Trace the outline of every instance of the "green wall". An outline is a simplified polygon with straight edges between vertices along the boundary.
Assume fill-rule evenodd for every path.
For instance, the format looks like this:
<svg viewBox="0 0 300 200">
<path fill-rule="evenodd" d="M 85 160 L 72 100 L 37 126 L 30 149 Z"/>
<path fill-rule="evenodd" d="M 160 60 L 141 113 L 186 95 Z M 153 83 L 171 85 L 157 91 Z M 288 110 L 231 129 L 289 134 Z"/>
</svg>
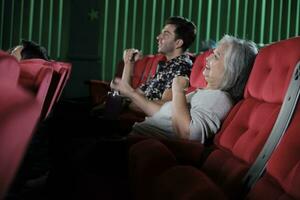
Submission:
<svg viewBox="0 0 300 200">
<path fill-rule="evenodd" d="M 0 0 L 0 48 L 5 50 L 19 43 L 21 38 L 33 40 L 40 43 L 48 49 L 52 58 L 73 63 L 73 70 L 71 78 L 65 91 L 65 96 L 70 97 L 84 96 L 88 94 L 87 86 L 82 83 L 90 78 L 109 80 L 114 76 L 116 64 L 122 59 L 123 49 L 134 47 L 142 50 L 144 54 L 157 53 L 156 36 L 160 31 L 166 18 L 173 15 L 179 15 L 189 18 L 197 25 L 198 35 L 196 41 L 190 49 L 191 52 L 198 52 L 200 47 L 200 41 L 209 39 L 218 40 L 226 33 L 240 37 L 253 40 L 261 46 L 279 40 L 300 35 L 300 0 L 150 0 L 84 0 Z"/>
<path fill-rule="evenodd" d="M 69 20 L 69 5 L 70 1 L 66 0 L 54 0 L 56 1 L 48 0 L 1 0 L 0 3 L 0 44 L 0 49 L 6 50 L 18 44 L 22 38 L 24 39 L 33 40 L 41 44 L 47 48 L 52 57 L 56 59 L 65 58 L 68 50 Z"/>
</svg>

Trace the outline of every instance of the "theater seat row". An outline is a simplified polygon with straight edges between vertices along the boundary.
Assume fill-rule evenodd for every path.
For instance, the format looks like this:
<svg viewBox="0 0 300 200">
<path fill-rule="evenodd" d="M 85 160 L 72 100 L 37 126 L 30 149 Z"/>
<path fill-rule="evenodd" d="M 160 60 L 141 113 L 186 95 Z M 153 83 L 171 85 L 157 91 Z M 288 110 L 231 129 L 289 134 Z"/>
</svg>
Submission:
<svg viewBox="0 0 300 200">
<path fill-rule="evenodd" d="M 25 153 L 32 136 L 38 124 L 48 116 L 52 109 L 54 104 L 57 102 L 62 91 L 70 74 L 71 64 L 67 63 L 53 61 L 49 62 L 36 59 L 26 60 L 19 62 L 13 57 L 4 52 L 0 51 L 0 79 L 1 83 L 0 90 L 0 178 L 0 199 L 3 199 L 12 182 Z"/>
<path fill-rule="evenodd" d="M 41 114 L 41 120 L 45 119 L 50 113 L 54 105 L 58 100 L 67 81 L 70 75 L 71 71 L 71 65 L 68 63 L 53 61 L 47 61 L 40 59 L 29 59 L 27 60 L 23 60 L 19 63 L 21 71 L 19 78 L 19 83 L 20 85 L 33 93 L 39 101 L 43 103 L 43 108 Z"/>
<path fill-rule="evenodd" d="M 234 106 L 225 120 L 220 131 L 215 137 L 213 146 L 207 147 L 196 142 L 186 141 L 159 140 L 150 139 L 139 142 L 131 147 L 129 157 L 129 168 L 133 191 L 135 199 L 243 199 L 300 199 L 299 187 L 300 183 L 300 122 L 300 109 L 298 105 L 290 125 L 277 148 L 273 153 L 262 176 L 245 197 L 244 192 L 243 178 L 257 157 L 265 143 L 275 123 L 295 67 L 300 59 L 300 37 L 295 37 L 268 45 L 260 50 L 257 56 L 244 93 L 244 98 Z"/>
<path fill-rule="evenodd" d="M 132 87 L 135 88 L 139 87 L 142 84 L 155 75 L 157 68 L 159 62 L 167 60 L 162 54 L 156 54 L 154 55 L 146 55 L 135 63 L 131 83 Z M 207 56 L 211 53 L 211 49 L 202 53 L 196 55 L 189 53 L 190 56 L 194 63 L 192 69 L 190 80 L 190 87 L 188 88 L 188 92 L 191 92 L 197 88 L 203 88 L 206 84 L 205 80 L 203 76 L 198 76 L 198 73 L 202 73 L 205 65 L 205 60 Z M 110 89 L 108 81 L 100 80 L 90 80 L 86 82 L 89 86 L 90 96 L 92 105 L 96 105 L 101 103 L 106 100 L 106 96 Z M 118 63 L 117 71 L 114 77 L 121 77 L 124 65 L 123 60 Z"/>
</svg>

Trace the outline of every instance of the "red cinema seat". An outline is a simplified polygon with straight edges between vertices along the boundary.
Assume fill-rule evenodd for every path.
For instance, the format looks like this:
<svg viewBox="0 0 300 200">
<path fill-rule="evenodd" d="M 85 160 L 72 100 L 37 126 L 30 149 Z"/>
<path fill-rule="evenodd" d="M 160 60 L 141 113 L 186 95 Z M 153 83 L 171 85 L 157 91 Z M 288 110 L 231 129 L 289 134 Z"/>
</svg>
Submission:
<svg viewBox="0 0 300 200">
<path fill-rule="evenodd" d="M 300 153 L 299 155 L 300 147 L 300 108 L 298 103 L 295 113 L 287 131 L 281 140 L 277 149 L 273 153 L 267 165 L 266 170 L 264 174 L 261 179 L 257 182 L 249 193 L 246 199 L 252 200 L 269 199 L 278 199 L 293 200 L 300 199 L 300 192 L 299 188 L 300 184 Z"/>
<path fill-rule="evenodd" d="M 12 56 L 6 53 L 7 52 L 0 51 L 0 66 L 1 64 L 0 71 L 0 78 L 3 84 L 5 82 L 10 84 L 12 85 L 16 85 L 19 77 L 20 71 L 20 67 L 17 60 Z"/>
<path fill-rule="evenodd" d="M 58 93 L 58 95 L 56 101 L 56 103 L 59 99 L 62 93 L 64 88 L 65 88 L 66 84 L 69 79 L 71 74 L 72 64 L 70 63 L 64 62 L 54 61 L 55 65 L 54 70 L 55 70 L 60 73 L 63 78 L 62 81 L 60 89 Z M 65 76 L 64 74 L 65 72 Z"/>
<path fill-rule="evenodd" d="M 190 79 L 190 85 L 187 91 L 188 94 L 198 88 L 204 88 L 206 85 L 207 84 L 205 79 L 202 73 L 205 67 L 206 63 L 206 59 L 212 52 L 212 50 L 209 50 L 197 55 L 193 63 L 192 72 L 191 70 Z"/>
<path fill-rule="evenodd" d="M 50 104 L 49 103 L 53 97 L 53 91 L 55 91 L 56 87 L 57 78 L 52 74 L 54 74 L 54 70 L 50 67 L 45 65 L 48 61 L 43 60 L 39 59 L 30 59 L 26 60 L 22 60 L 19 64 L 21 69 L 19 80 L 19 85 L 31 92 L 36 96 L 36 98 L 42 105 L 43 106 L 41 114 L 41 119 L 45 119 L 47 112 L 48 114 L 48 109 L 50 108 Z"/>
<path fill-rule="evenodd" d="M 35 128 L 39 118 L 41 110 L 41 106 L 37 100 L 32 96 L 26 92 L 22 89 L 15 86 L 7 85 L 0 85 L 0 154 L 0 200 L 4 197 L 9 187 L 12 182 L 20 164 L 25 153 L 27 145 L 28 145 Z"/>
<path fill-rule="evenodd" d="M 223 124 L 221 129 L 214 139 L 214 145 L 208 156 L 203 156 L 207 154 L 207 148 L 200 144 L 196 147 L 189 149 L 191 153 L 178 151 L 179 147 L 175 148 L 167 143 L 164 144 L 158 141 L 148 140 L 133 145 L 130 151 L 130 170 L 135 189 L 135 196 L 139 199 L 240 199 L 243 191 L 242 182 L 243 178 L 263 147 L 272 129 L 280 109 L 295 66 L 300 59 L 300 37 L 296 37 L 274 43 L 262 48 L 257 56 L 244 93 L 244 98 L 233 107 Z M 281 165 L 272 159 L 269 167 L 275 180 L 267 176 L 268 184 L 262 184 L 262 187 L 255 187 L 258 191 L 263 192 L 262 188 L 270 192 L 275 192 L 274 188 L 280 189 L 275 193 L 283 194 L 280 199 L 290 199 L 289 193 L 296 199 L 299 199 L 299 192 L 295 191 L 299 184 L 298 175 L 295 174 L 299 172 L 299 155 L 290 157 L 292 162 L 285 166 L 286 157 L 282 156 L 283 161 Z M 184 153 L 189 158 L 194 161 L 202 159 L 203 164 L 195 163 L 188 166 L 181 166 L 178 157 L 185 157 Z M 202 154 L 196 156 L 192 151 L 203 152 Z M 300 151 L 297 147 L 290 151 L 295 152 Z M 271 165 L 272 161 L 277 164 Z M 294 137 L 294 142 L 298 142 Z M 290 175 L 287 177 L 283 175 Z"/>
<path fill-rule="evenodd" d="M 136 88 L 140 86 L 141 84 L 146 82 L 147 80 L 155 75 L 158 64 L 160 61 L 164 61 L 166 58 L 161 54 L 158 54 L 154 55 L 148 55 L 146 56 L 142 59 L 137 61 L 135 64 L 132 80 L 132 84 L 133 88 Z"/>
<path fill-rule="evenodd" d="M 19 65 L 15 58 L 3 52 L 0 52 L 0 79 L 1 83 L 0 88 L 0 178 L 0 199 L 4 199 L 5 195 L 11 184 L 17 171 L 31 137 L 31 136 L 38 121 L 41 110 L 41 106 L 37 100 L 28 92 L 19 87 L 17 83 L 19 77 L 20 69 Z"/>
<path fill-rule="evenodd" d="M 45 118 L 49 115 L 52 110 L 54 106 L 58 101 L 65 86 L 70 76 L 71 70 L 71 65 L 72 64 L 55 61 L 50 61 L 52 62 L 45 62 L 44 65 L 49 67 L 53 69 L 54 71 L 49 90 L 46 99 L 45 103 L 47 110 L 45 110 Z"/>
</svg>

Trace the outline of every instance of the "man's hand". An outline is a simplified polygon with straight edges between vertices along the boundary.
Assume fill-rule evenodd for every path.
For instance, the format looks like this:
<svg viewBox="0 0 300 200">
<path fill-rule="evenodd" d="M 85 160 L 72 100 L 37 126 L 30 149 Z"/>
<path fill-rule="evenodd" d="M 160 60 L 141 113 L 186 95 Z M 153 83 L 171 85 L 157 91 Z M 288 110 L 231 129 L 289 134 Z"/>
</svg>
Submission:
<svg viewBox="0 0 300 200">
<path fill-rule="evenodd" d="M 114 90 L 119 91 L 121 94 L 122 95 L 130 98 L 135 91 L 128 83 L 119 78 L 116 78 L 110 83 L 110 87 Z"/>
<path fill-rule="evenodd" d="M 142 58 L 142 54 L 141 51 L 140 51 L 136 49 L 132 48 L 133 49 L 128 49 L 124 50 L 123 55 L 123 60 L 125 64 L 132 63 L 133 63 Z"/>
</svg>

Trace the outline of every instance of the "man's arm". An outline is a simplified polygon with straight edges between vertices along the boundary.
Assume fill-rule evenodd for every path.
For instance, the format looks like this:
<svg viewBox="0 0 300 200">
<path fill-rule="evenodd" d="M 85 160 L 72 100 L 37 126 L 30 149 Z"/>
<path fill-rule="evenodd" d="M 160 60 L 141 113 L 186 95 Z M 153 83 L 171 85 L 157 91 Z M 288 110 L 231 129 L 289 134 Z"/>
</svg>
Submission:
<svg viewBox="0 0 300 200">
<path fill-rule="evenodd" d="M 131 80 L 133 72 L 134 65 L 136 61 L 142 57 L 141 52 L 136 49 L 126 49 L 125 51 L 124 49 L 123 56 L 124 66 L 122 76 L 122 80 L 128 83 L 129 84 L 131 84 Z"/>
</svg>

